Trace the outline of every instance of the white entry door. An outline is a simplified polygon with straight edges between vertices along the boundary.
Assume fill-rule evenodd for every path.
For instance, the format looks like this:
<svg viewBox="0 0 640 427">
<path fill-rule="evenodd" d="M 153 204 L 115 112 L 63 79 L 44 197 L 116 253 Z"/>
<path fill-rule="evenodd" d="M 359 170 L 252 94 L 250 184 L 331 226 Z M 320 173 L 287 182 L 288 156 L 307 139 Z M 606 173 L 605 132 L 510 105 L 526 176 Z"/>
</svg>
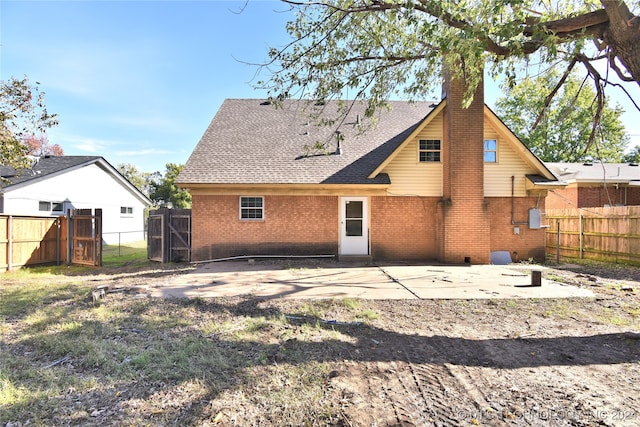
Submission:
<svg viewBox="0 0 640 427">
<path fill-rule="evenodd" d="M 340 255 L 368 255 L 369 251 L 368 230 L 368 209 L 366 197 L 341 197 L 340 200 L 341 205 L 340 210 Z"/>
</svg>

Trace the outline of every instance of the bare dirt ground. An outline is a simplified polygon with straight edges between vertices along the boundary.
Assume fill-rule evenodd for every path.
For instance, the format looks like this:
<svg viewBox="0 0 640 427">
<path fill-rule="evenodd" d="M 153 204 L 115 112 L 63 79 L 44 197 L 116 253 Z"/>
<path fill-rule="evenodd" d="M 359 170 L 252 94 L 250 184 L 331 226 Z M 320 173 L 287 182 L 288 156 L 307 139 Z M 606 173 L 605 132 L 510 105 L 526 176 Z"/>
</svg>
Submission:
<svg viewBox="0 0 640 427">
<path fill-rule="evenodd" d="M 506 425 L 553 426 L 640 426 L 640 267 L 566 265 L 545 270 L 544 276 L 595 291 L 597 298 L 553 300 L 442 300 L 358 301 L 356 310 L 343 303 L 313 303 L 301 300 L 259 299 L 243 296 L 191 302 L 148 300 L 154 309 L 190 317 L 190 327 L 181 333 L 201 335 L 205 324 L 214 331 L 206 336 L 211 342 L 208 352 L 233 353 L 217 377 L 200 379 L 207 391 L 198 395 L 192 383 L 174 379 L 132 382 L 104 402 L 104 408 L 67 424 L 114 425 L 245 425 L 426 426 Z M 94 276 L 91 284 L 130 287 L 165 282 L 170 271 L 136 276 Z M 213 328 L 210 324 L 246 324 L 247 319 L 263 319 L 250 338 Z M 112 301 L 132 299 L 131 295 L 112 295 Z M 145 326 L 137 325 L 135 332 L 140 336 Z M 25 344 L 11 350 L 25 352 Z M 52 418 L 54 424 L 62 425 L 60 419 Z M 12 426 L 25 425 L 14 420 Z"/>
</svg>

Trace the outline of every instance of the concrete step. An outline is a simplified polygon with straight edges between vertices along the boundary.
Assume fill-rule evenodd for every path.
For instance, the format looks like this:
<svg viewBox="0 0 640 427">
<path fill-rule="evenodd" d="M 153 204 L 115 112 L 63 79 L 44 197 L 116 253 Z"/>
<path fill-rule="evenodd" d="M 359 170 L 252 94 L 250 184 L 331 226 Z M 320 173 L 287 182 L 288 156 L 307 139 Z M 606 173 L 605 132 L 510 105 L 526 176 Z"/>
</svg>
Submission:
<svg viewBox="0 0 640 427">
<path fill-rule="evenodd" d="M 340 255 L 338 256 L 338 260 L 339 262 L 350 263 L 370 263 L 373 261 L 372 256 L 368 255 Z"/>
</svg>

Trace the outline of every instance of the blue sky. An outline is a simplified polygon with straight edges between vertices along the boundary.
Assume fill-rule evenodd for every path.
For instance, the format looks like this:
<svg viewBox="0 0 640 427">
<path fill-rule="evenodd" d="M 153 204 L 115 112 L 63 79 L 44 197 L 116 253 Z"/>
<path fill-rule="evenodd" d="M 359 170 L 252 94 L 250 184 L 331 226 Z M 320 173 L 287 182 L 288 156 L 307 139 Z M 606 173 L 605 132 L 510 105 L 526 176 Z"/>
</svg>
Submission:
<svg viewBox="0 0 640 427">
<path fill-rule="evenodd" d="M 293 15 L 287 12 L 287 6 L 277 1 L 254 0 L 244 1 L 98 1 L 78 0 L 60 1 L 0 0 L 0 79 L 27 76 L 31 82 L 40 81 L 49 111 L 59 114 L 60 125 L 49 131 L 49 142 L 61 145 L 67 155 L 100 155 L 112 164 L 131 163 L 144 172 L 164 171 L 166 162 L 184 163 L 225 98 L 260 98 L 266 95 L 250 87 L 258 68 L 241 62 L 260 63 L 266 59 L 268 46 L 281 46 L 289 40 L 284 25 Z M 625 123 L 632 138 L 632 146 L 640 145 L 640 125 L 637 112 L 624 105 L 626 111 Z M 498 95 L 495 86 L 487 88 L 486 101 L 490 106 Z"/>
</svg>

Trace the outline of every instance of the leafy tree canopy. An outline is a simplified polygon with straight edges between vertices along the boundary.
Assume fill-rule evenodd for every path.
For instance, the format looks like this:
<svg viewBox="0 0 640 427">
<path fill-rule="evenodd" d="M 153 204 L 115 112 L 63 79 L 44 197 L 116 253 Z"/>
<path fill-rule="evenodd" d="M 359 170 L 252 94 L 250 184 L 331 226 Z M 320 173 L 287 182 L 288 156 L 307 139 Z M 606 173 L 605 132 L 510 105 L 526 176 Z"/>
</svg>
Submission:
<svg viewBox="0 0 640 427">
<path fill-rule="evenodd" d="M 117 171 L 121 174 L 132 184 L 139 190 L 149 198 L 151 190 L 151 185 L 154 179 L 158 179 L 160 176 L 160 172 L 151 173 L 139 171 L 135 165 L 128 163 L 121 163 L 116 166 Z"/>
<path fill-rule="evenodd" d="M 611 108 L 606 100 L 601 110 L 601 117 L 594 142 L 590 144 L 593 118 L 599 108 L 597 97 L 592 88 L 574 74 L 568 76 L 560 89 L 551 97 L 559 73 L 553 71 L 536 78 L 526 78 L 513 87 L 507 88 L 504 96 L 497 99 L 496 104 L 497 113 L 512 131 L 543 161 L 554 162 L 580 162 L 588 160 L 598 160 L 608 162 L 621 162 L 629 138 L 620 119 L 623 111 L 620 107 Z"/>
<path fill-rule="evenodd" d="M 46 135 L 43 134 L 39 136 L 34 135 L 30 135 L 23 139 L 23 143 L 27 146 L 27 154 L 33 156 L 41 157 L 49 155 L 52 156 L 64 156 L 64 151 L 59 144 L 51 144 L 48 139 Z"/>
<path fill-rule="evenodd" d="M 521 66 L 533 63 L 555 65 L 569 73 L 580 64 L 587 71 L 599 100 L 603 99 L 606 85 L 615 84 L 626 92 L 625 84 L 636 85 L 640 82 L 640 18 L 623 1 L 613 0 L 514 0 L 330 0 L 308 1 L 282 0 L 296 11 L 296 18 L 286 26 L 292 40 L 287 46 L 269 49 L 270 58 L 261 71 L 267 71 L 269 78 L 256 82 L 257 87 L 266 88 L 273 100 L 296 97 L 317 100 L 342 99 L 362 99 L 367 101 L 367 115 L 371 116 L 389 100 L 396 97 L 418 100 L 441 86 L 441 66 L 453 67 L 453 77 L 464 77 L 469 85 L 466 103 L 470 102 L 473 91 L 480 81 L 485 66 L 493 77 L 503 76 L 510 86 L 523 74 Z M 614 75 L 623 83 L 612 83 L 609 78 Z M 350 106 L 345 103 L 343 114 Z"/>
<path fill-rule="evenodd" d="M 633 150 L 624 156 L 624 162 L 633 163 L 640 163 L 640 146 L 635 146 Z"/>
<path fill-rule="evenodd" d="M 24 141 L 29 140 L 36 141 L 44 137 L 46 130 L 58 124 L 57 115 L 48 113 L 44 100 L 44 93 L 39 90 L 37 81 L 33 86 L 26 77 L 20 80 L 15 78 L 0 82 L 0 164 L 20 169 L 30 166 L 26 157 L 30 150 L 30 146 Z"/>
<path fill-rule="evenodd" d="M 171 203 L 174 208 L 191 208 L 191 204 L 192 200 L 189 192 L 181 188 L 176 185 L 176 179 L 184 166 L 173 163 L 167 163 L 164 175 L 157 173 L 152 174 L 149 197 L 157 205 L 164 205 Z"/>
</svg>

